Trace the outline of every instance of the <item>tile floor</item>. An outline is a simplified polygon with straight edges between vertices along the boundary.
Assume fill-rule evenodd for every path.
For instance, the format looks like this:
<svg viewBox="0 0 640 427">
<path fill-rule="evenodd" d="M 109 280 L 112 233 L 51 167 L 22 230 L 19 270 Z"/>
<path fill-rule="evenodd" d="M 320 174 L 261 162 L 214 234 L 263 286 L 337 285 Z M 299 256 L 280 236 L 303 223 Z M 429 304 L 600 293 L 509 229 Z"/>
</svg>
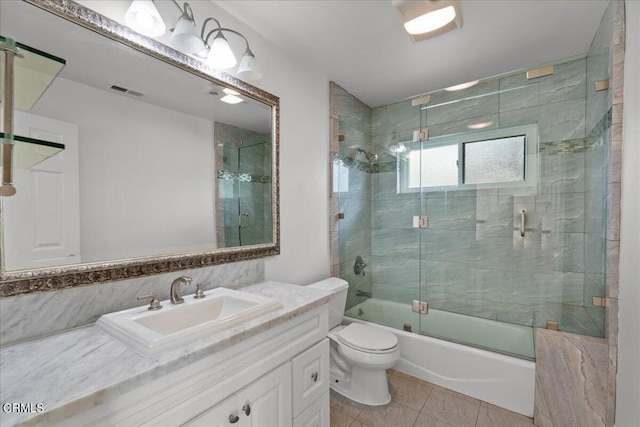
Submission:
<svg viewBox="0 0 640 427">
<path fill-rule="evenodd" d="M 388 374 L 389 385 L 392 401 L 384 406 L 369 406 L 353 402 L 331 390 L 331 427 L 466 427 L 532 427 L 533 419 L 521 415 L 401 373 L 389 369 Z"/>
</svg>

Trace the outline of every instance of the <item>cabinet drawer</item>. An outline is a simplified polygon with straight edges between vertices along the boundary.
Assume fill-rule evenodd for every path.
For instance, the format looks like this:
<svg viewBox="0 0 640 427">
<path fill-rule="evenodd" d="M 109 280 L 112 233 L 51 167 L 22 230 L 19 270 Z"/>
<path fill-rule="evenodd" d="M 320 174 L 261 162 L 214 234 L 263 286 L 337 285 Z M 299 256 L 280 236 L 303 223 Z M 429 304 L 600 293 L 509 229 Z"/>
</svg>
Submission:
<svg viewBox="0 0 640 427">
<path fill-rule="evenodd" d="M 314 402 L 307 408 L 296 418 L 294 420 L 293 427 L 330 427 L 330 392 L 326 391 L 319 399 Z"/>
<path fill-rule="evenodd" d="M 325 338 L 324 340 L 292 359 L 292 370 L 293 414 L 294 418 L 301 414 L 308 406 L 329 390 L 329 349 L 330 347 L 329 340 Z"/>
</svg>

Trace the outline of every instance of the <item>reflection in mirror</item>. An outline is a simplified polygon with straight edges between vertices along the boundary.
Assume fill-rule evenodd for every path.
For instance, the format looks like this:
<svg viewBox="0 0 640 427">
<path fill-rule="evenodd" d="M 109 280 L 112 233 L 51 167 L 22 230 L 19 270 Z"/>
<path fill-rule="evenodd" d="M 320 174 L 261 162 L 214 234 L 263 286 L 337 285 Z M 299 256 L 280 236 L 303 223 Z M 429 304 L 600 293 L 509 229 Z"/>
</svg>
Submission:
<svg viewBox="0 0 640 427">
<path fill-rule="evenodd" d="M 272 106 L 258 101 L 246 90 L 237 87 L 236 96 L 243 101 L 232 105 L 221 101 L 229 85 L 213 79 L 207 79 L 152 57 L 21 1 L 0 3 L 0 26 L 3 36 L 66 61 L 66 65 L 29 109 L 16 102 L 14 134 L 64 145 L 64 150 L 27 168 L 15 168 L 13 178 L 18 194 L 2 199 L 2 217 L 4 248 L 3 272 L 159 256 L 259 244 L 277 244 L 273 216 L 274 136 Z M 18 85 L 15 97 L 27 96 Z"/>
</svg>

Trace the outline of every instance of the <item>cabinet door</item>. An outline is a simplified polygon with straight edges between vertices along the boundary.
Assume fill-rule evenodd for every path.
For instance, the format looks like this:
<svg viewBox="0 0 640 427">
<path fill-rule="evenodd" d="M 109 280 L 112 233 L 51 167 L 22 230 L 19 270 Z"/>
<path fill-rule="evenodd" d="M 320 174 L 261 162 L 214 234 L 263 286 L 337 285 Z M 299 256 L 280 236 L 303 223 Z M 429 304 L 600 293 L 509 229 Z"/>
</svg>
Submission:
<svg viewBox="0 0 640 427">
<path fill-rule="evenodd" d="M 250 427 L 292 427 L 292 416 L 291 367 L 288 362 L 256 381 L 238 393 L 238 403 L 241 419 L 246 419 Z"/>
<path fill-rule="evenodd" d="M 330 427 L 330 392 L 326 391 L 324 395 L 310 405 L 297 417 L 293 420 L 293 427 Z"/>
<path fill-rule="evenodd" d="M 297 417 L 313 402 L 320 398 L 323 394 L 329 390 L 329 380 L 330 382 L 329 369 L 330 365 L 329 358 L 329 339 L 324 340 L 292 359 L 293 391 L 293 416 Z"/>
<path fill-rule="evenodd" d="M 234 395 L 214 406 L 198 416 L 184 424 L 185 426 L 194 427 L 247 427 L 247 421 L 238 410 L 238 404 L 237 395 Z"/>
</svg>

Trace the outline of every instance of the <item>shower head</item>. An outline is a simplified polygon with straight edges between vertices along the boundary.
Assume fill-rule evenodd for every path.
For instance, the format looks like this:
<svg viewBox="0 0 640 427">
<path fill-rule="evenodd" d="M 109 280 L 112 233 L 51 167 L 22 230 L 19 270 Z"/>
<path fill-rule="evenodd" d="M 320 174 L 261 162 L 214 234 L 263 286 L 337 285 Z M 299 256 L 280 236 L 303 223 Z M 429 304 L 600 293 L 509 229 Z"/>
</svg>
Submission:
<svg viewBox="0 0 640 427">
<path fill-rule="evenodd" d="M 365 161 L 370 165 L 374 165 L 378 163 L 379 155 L 377 154 L 371 153 L 359 148 L 358 148 L 356 152 L 356 159 L 364 157 Z"/>
</svg>

